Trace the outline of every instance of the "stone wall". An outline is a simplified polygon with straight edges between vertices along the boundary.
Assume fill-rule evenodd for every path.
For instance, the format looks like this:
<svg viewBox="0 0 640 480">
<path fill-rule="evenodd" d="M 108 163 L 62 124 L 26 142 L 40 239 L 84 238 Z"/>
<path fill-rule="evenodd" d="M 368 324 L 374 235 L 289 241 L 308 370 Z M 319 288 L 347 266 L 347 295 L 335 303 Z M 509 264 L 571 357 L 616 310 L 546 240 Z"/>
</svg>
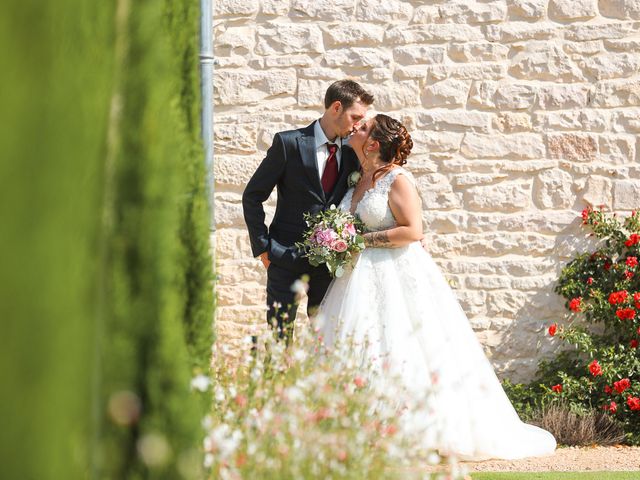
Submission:
<svg viewBox="0 0 640 480">
<path fill-rule="evenodd" d="M 599 205 L 624 213 L 640 205 L 640 159 L 637 135 L 640 129 L 640 0 L 401 1 L 397 0 L 222 0 L 215 2 L 215 104 L 217 257 L 219 280 L 218 332 L 220 341 L 241 349 L 241 338 L 264 327 L 265 271 L 251 254 L 242 215 L 241 200 L 242 189 L 267 150 L 275 131 L 306 125 L 321 115 L 324 90 L 333 80 L 353 76 L 376 95 L 375 109 L 402 119 L 414 138 L 415 147 L 407 165 L 418 179 L 424 206 L 424 223 L 431 254 L 451 282 L 462 305 L 498 372 L 517 380 L 530 377 L 540 357 L 550 353 L 556 345 L 543 337 L 545 326 L 565 315 L 562 299 L 552 291 L 562 265 L 588 240 L 581 236 L 580 211 L 586 204 Z M 271 198 L 266 209 L 272 214 L 275 202 Z"/>
</svg>

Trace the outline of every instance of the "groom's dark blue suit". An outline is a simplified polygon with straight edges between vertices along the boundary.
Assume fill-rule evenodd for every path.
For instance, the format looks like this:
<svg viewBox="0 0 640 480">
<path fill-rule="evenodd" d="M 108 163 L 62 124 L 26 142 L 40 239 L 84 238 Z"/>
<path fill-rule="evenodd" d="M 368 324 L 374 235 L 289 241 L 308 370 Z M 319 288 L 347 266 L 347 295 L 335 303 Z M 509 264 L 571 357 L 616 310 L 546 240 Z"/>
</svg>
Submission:
<svg viewBox="0 0 640 480">
<path fill-rule="evenodd" d="M 257 257 L 266 251 L 271 262 L 267 272 L 267 302 L 269 309 L 266 317 L 269 322 L 277 318 L 281 333 L 284 324 L 292 324 L 297 306 L 291 285 L 304 274 L 309 275 L 308 309 L 319 305 L 331 280 L 326 266 L 312 267 L 295 246 L 296 242 L 301 241 L 307 226 L 303 217 L 304 212 L 316 213 L 326 209 L 333 204 L 338 205 L 348 189 L 347 178 L 354 171 L 359 169 L 359 162 L 352 148 L 343 142 L 338 179 L 333 190 L 327 194 L 323 191 L 317 165 L 314 123 L 304 128 L 280 132 L 275 135 L 272 145 L 245 188 L 242 199 L 245 222 L 248 228 L 253 255 Z M 277 186 L 277 205 L 273 220 L 268 228 L 265 224 L 265 215 L 263 205 L 273 190 Z M 281 309 L 273 307 L 276 303 L 282 305 Z"/>
</svg>

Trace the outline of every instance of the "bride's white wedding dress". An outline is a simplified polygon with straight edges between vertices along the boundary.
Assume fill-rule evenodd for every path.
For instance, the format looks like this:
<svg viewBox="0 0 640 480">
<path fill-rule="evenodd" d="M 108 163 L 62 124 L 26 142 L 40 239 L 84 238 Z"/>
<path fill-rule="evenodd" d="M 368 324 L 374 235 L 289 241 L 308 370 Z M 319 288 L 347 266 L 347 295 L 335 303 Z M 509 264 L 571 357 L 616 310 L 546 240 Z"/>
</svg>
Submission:
<svg viewBox="0 0 640 480">
<path fill-rule="evenodd" d="M 367 248 L 357 257 L 353 268 L 347 268 L 343 276 L 334 280 L 327 291 L 314 320 L 329 347 L 352 340 L 367 343 L 358 354 L 375 365 L 383 359 L 389 362 L 386 369 L 380 367 L 376 376 L 391 371 L 398 372 L 407 388 L 419 394 L 430 389 L 438 392 L 432 411 L 437 418 L 440 432 L 436 447 L 441 453 L 454 454 L 463 460 L 482 460 L 492 458 L 511 459 L 552 454 L 557 442 L 549 432 L 521 421 L 501 385 L 453 291 L 432 258 L 417 241 L 401 248 Z M 388 203 L 388 192 L 397 175 L 404 174 L 416 185 L 411 173 L 401 167 L 395 167 L 366 192 L 355 210 L 370 232 L 393 228 L 396 223 Z M 350 211 L 354 189 L 350 188 L 338 207 Z"/>
</svg>

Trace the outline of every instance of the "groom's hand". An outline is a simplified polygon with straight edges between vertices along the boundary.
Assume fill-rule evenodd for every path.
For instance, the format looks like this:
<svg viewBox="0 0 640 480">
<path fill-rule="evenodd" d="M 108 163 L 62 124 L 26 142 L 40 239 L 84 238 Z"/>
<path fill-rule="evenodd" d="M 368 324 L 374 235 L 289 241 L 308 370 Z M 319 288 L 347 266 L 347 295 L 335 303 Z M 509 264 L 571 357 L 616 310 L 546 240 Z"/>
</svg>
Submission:
<svg viewBox="0 0 640 480">
<path fill-rule="evenodd" d="M 265 268 L 268 268 L 271 262 L 270 261 L 268 258 L 268 254 L 265 250 L 259 257 L 263 264 Z"/>
</svg>

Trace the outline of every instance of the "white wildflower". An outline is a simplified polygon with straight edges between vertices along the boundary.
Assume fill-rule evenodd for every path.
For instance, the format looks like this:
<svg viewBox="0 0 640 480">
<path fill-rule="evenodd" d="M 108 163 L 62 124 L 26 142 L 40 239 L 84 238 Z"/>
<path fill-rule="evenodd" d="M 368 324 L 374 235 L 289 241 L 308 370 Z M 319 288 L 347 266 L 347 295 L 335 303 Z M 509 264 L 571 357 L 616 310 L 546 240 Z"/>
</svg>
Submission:
<svg viewBox="0 0 640 480">
<path fill-rule="evenodd" d="M 204 450 L 208 452 L 212 450 L 213 448 L 213 442 L 210 436 L 206 436 L 203 440 L 203 446 Z"/>
<path fill-rule="evenodd" d="M 303 362 L 307 357 L 307 352 L 299 348 L 293 352 L 293 358 L 298 362 Z"/>
<path fill-rule="evenodd" d="M 191 390 L 197 390 L 203 392 L 207 391 L 211 384 L 211 380 L 208 376 L 203 374 L 199 374 L 191 380 Z"/>
<path fill-rule="evenodd" d="M 273 419 L 273 412 L 268 408 L 264 408 L 261 413 L 262 418 L 267 422 Z"/>
<path fill-rule="evenodd" d="M 230 426 L 226 424 L 222 424 L 212 431 L 210 436 L 214 446 L 217 450 L 221 458 L 228 458 L 233 454 L 239 445 L 242 438 L 242 433 L 238 430 L 231 431 Z"/>
<path fill-rule="evenodd" d="M 308 288 L 308 284 L 301 280 L 302 279 L 298 279 L 293 282 L 293 283 L 290 288 L 291 288 L 291 291 L 295 293 L 297 297 L 302 297 L 307 292 Z"/>
<path fill-rule="evenodd" d="M 431 465 L 436 465 L 440 463 L 441 459 L 439 455 L 435 452 L 431 451 L 427 457 L 427 463 Z"/>
<path fill-rule="evenodd" d="M 224 388 L 220 386 L 216 386 L 215 388 L 214 397 L 217 402 L 221 403 L 225 401 L 225 399 Z"/>
<path fill-rule="evenodd" d="M 249 442 L 247 446 L 247 453 L 249 456 L 253 456 L 256 452 L 257 451 L 257 447 L 256 443 L 252 442 Z"/>
<path fill-rule="evenodd" d="M 303 392 L 297 387 L 293 386 L 286 389 L 285 388 L 284 394 L 288 399 L 294 402 L 304 399 L 304 396 Z"/>
<path fill-rule="evenodd" d="M 206 430 L 206 431 L 210 430 L 213 424 L 213 420 L 211 416 L 212 415 L 206 415 L 202 420 L 201 422 L 202 428 Z"/>
</svg>

